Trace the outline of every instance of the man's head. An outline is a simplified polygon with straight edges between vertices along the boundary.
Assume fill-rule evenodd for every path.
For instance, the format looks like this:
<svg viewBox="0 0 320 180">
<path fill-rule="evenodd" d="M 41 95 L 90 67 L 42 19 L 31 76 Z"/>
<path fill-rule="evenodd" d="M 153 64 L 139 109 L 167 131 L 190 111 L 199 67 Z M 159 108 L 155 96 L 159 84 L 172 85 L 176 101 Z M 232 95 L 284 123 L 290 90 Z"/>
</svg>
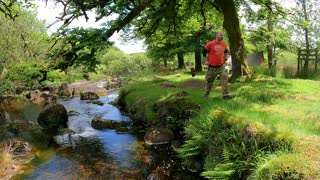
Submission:
<svg viewBox="0 0 320 180">
<path fill-rule="evenodd" d="M 216 41 L 222 41 L 223 39 L 223 32 L 222 31 L 218 31 L 216 34 Z"/>
</svg>

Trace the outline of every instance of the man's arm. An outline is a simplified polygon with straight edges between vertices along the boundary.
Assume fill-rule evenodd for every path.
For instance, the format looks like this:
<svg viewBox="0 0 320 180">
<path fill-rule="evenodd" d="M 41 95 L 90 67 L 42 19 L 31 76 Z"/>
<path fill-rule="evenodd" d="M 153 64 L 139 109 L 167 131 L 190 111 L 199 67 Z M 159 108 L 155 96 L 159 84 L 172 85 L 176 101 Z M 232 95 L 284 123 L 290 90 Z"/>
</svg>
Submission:
<svg viewBox="0 0 320 180">
<path fill-rule="evenodd" d="M 224 52 L 224 57 L 225 63 L 229 57 L 227 48 Z"/>
<path fill-rule="evenodd" d="M 202 52 L 203 58 L 203 60 L 204 64 L 208 65 L 208 60 L 207 56 L 208 50 L 205 48 L 204 47 Z"/>
</svg>

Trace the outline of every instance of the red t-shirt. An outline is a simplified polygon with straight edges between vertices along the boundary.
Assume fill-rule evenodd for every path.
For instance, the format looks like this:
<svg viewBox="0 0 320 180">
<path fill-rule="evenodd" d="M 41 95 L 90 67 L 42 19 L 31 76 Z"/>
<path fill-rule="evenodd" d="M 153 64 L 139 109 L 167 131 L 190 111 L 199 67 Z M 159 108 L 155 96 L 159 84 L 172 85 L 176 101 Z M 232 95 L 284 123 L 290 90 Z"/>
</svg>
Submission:
<svg viewBox="0 0 320 180">
<path fill-rule="evenodd" d="M 208 51 L 208 64 L 214 66 L 220 66 L 224 64 L 224 61 L 225 57 L 224 53 L 227 49 L 227 48 L 226 44 L 222 41 L 218 41 L 214 40 L 209 42 L 205 45 L 205 49 L 209 50 Z"/>
</svg>

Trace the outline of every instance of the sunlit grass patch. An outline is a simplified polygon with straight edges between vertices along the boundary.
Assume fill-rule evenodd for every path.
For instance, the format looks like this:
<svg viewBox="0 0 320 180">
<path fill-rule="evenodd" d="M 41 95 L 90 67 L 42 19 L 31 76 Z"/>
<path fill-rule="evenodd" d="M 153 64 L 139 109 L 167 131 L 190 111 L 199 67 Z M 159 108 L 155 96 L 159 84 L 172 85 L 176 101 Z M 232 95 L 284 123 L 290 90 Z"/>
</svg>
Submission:
<svg viewBox="0 0 320 180">
<path fill-rule="evenodd" d="M 235 83 L 229 84 L 230 93 L 236 97 L 232 100 L 226 101 L 221 98 L 221 87 L 220 80 L 215 81 L 209 98 L 203 98 L 204 84 L 204 75 L 200 75 L 193 78 L 188 74 L 181 74 L 167 75 L 159 78 L 175 87 L 165 87 L 161 86 L 162 81 L 149 81 L 131 86 L 132 94 L 127 96 L 128 104 L 133 104 L 141 99 L 145 101 L 143 106 L 134 104 L 138 107 L 150 108 L 153 103 L 162 101 L 174 94 L 181 91 L 188 93 L 191 100 L 200 105 L 200 110 L 196 116 L 185 122 L 184 129 L 186 141 L 179 151 L 179 156 L 183 158 L 188 167 L 203 162 L 206 177 L 213 176 L 221 173 L 234 172 L 227 176 L 239 175 L 233 178 L 248 177 L 253 171 L 252 177 L 279 178 L 313 177 L 310 172 L 315 172 L 315 168 L 320 162 L 320 158 L 310 161 L 308 153 L 312 152 L 319 156 L 316 146 L 306 143 L 298 151 L 296 147 L 304 137 L 312 136 L 319 137 L 320 133 L 320 104 L 320 83 L 316 81 L 293 79 L 289 80 L 256 74 L 253 78 L 241 78 Z M 152 117 L 154 121 L 158 117 L 154 115 L 154 111 L 146 110 L 150 113 L 147 119 Z M 262 169 L 256 169 L 264 161 L 269 161 Z M 223 159 L 228 153 L 231 158 Z M 295 164 L 301 161 L 301 164 Z"/>
<path fill-rule="evenodd" d="M 271 154 L 261 158 L 257 164 L 257 167 L 253 174 L 251 175 L 251 179 L 301 179 L 306 178 L 305 175 L 306 174 L 305 170 L 307 166 L 305 157 L 302 156 L 298 154 L 290 154 L 283 152 L 279 152 L 277 153 Z"/>
</svg>

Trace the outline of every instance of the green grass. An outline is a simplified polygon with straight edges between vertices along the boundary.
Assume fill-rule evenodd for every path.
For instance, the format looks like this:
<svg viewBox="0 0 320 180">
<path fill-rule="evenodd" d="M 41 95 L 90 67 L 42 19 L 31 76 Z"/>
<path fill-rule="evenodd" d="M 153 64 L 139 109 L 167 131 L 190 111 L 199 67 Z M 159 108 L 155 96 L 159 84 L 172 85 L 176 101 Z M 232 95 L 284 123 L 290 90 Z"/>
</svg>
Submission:
<svg viewBox="0 0 320 180">
<path fill-rule="evenodd" d="M 215 175 L 227 172 L 237 172 L 229 174 L 230 178 L 248 177 L 277 178 L 287 177 L 292 178 L 320 178 L 316 171 L 320 163 L 320 150 L 315 146 L 320 140 L 320 91 L 320 82 L 314 80 L 286 79 L 268 76 L 257 73 L 252 79 L 247 80 L 241 79 L 234 83 L 229 85 L 230 93 L 236 96 L 233 100 L 226 101 L 221 98 L 220 80 L 216 80 L 208 100 L 203 97 L 204 86 L 187 87 L 183 85 L 189 81 L 204 82 L 204 74 L 192 78 L 189 73 L 180 72 L 173 75 L 159 76 L 156 80 L 152 78 L 145 78 L 144 81 L 136 82 L 124 88 L 131 92 L 125 97 L 125 101 L 128 106 L 133 106 L 144 109 L 138 118 L 145 118 L 145 123 L 155 123 L 157 118 L 152 109 L 153 104 L 158 102 L 171 94 L 181 91 L 186 91 L 194 102 L 201 106 L 198 115 L 185 123 L 185 131 L 187 140 L 179 152 L 188 166 L 200 159 L 204 165 L 205 176 L 210 174 Z M 235 165 L 227 167 L 235 169 L 223 169 L 225 172 L 217 172 L 218 167 L 231 163 Z M 166 80 L 177 88 L 168 88 L 160 86 Z M 296 163 L 295 156 L 305 161 L 303 166 Z M 227 161 L 222 158 L 222 154 L 228 152 L 231 158 Z M 272 162 L 265 166 L 264 161 Z M 283 157 L 291 157 L 286 159 Z"/>
</svg>

